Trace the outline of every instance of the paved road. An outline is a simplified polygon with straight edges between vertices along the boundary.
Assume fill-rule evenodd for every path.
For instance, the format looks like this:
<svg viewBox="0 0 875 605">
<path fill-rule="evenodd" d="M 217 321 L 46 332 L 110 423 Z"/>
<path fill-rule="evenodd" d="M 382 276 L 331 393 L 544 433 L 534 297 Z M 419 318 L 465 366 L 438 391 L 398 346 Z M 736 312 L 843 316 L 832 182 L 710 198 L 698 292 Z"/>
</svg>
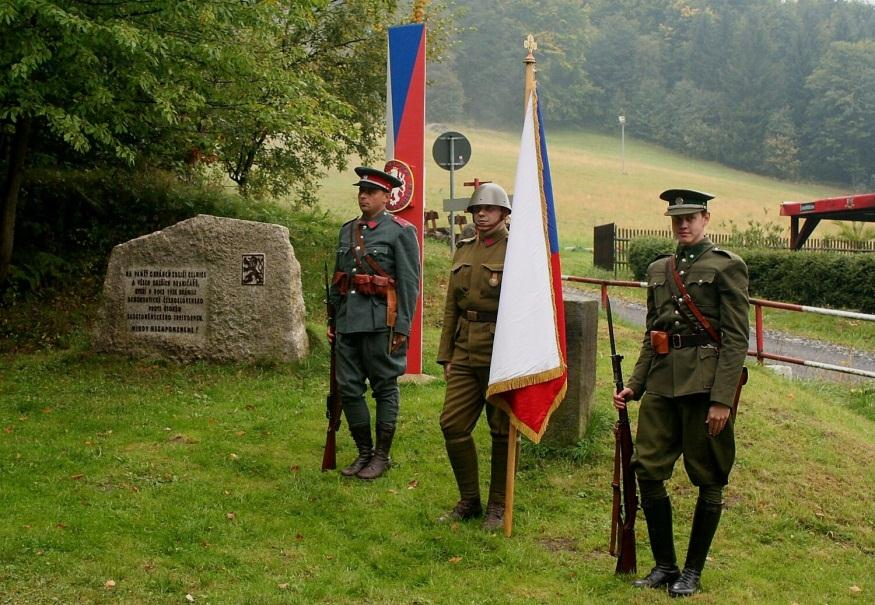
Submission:
<svg viewBox="0 0 875 605">
<path fill-rule="evenodd" d="M 765 330 L 764 335 L 764 351 L 769 353 L 875 372 L 875 355 L 842 346 L 804 338 L 775 331 Z M 837 382 L 856 383 L 875 379 L 815 368 L 766 360 L 767 365 L 783 365 L 788 367 L 794 378 L 815 378 Z M 613 315 L 629 323 L 644 326 L 647 308 L 643 304 L 611 297 Z M 598 299 L 599 293 L 576 288 L 580 292 L 587 297 Z M 755 335 L 752 331 L 750 339 L 750 350 L 756 350 Z"/>
</svg>

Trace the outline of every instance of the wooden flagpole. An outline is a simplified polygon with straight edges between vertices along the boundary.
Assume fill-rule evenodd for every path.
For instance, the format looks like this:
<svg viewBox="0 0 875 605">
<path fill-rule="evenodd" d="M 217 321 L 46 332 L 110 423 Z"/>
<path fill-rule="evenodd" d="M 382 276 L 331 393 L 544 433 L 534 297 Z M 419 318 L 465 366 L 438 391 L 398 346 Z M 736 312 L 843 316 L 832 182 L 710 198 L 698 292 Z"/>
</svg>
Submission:
<svg viewBox="0 0 875 605">
<path fill-rule="evenodd" d="M 518 432 L 516 426 L 511 424 L 508 437 L 508 448 L 506 478 L 506 485 L 505 508 L 503 521 L 504 525 L 504 535 L 509 538 L 512 534 L 515 479 L 518 444 Z M 536 61 L 532 53 L 537 49 L 537 44 L 533 37 L 530 33 L 523 44 L 528 53 L 524 60 L 525 72 L 524 119 L 528 106 L 528 102 L 535 89 L 535 67 Z"/>
<path fill-rule="evenodd" d="M 508 447 L 506 477 L 506 485 L 505 508 L 503 520 L 505 537 L 510 537 L 512 533 L 515 480 L 515 476 L 517 453 L 517 440 L 518 438 L 516 426 L 511 423 L 508 438 Z"/>
</svg>

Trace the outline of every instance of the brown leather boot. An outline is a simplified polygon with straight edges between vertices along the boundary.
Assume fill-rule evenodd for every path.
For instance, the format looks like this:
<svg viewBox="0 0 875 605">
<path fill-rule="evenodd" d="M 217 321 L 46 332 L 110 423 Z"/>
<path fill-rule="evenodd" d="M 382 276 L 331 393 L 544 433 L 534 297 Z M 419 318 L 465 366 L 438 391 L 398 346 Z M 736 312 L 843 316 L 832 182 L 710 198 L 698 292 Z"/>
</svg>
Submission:
<svg viewBox="0 0 875 605">
<path fill-rule="evenodd" d="M 487 505 L 485 517 L 481 527 L 487 531 L 495 531 L 503 528 L 503 521 L 505 506 L 503 502 L 502 503 L 490 501 Z"/>
<path fill-rule="evenodd" d="M 351 476 L 355 475 L 365 467 L 370 461 L 373 455 L 373 441 L 372 443 L 370 424 L 364 425 L 350 426 L 350 431 L 358 450 L 358 457 L 348 466 L 340 471 L 343 476 Z"/>
<path fill-rule="evenodd" d="M 376 426 L 376 445 L 373 456 L 370 461 L 363 469 L 358 472 L 356 476 L 364 480 L 372 480 L 382 476 L 391 465 L 391 460 L 389 455 L 395 431 L 395 425 L 391 425 L 383 422 L 378 422 Z"/>
<path fill-rule="evenodd" d="M 464 498 L 458 501 L 453 509 L 443 514 L 437 519 L 438 523 L 450 523 L 459 521 L 463 521 L 481 516 L 483 513 L 481 502 L 479 497 L 474 498 Z"/>
</svg>

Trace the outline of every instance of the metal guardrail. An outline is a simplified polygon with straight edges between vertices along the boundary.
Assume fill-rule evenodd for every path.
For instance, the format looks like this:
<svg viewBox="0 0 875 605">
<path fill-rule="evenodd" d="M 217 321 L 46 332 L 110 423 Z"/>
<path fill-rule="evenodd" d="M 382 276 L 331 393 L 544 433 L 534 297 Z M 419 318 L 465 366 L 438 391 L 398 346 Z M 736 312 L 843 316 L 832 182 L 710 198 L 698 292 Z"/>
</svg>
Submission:
<svg viewBox="0 0 875 605">
<path fill-rule="evenodd" d="M 750 303 L 755 307 L 755 325 L 756 349 L 747 351 L 747 356 L 756 357 L 758 364 L 762 365 L 766 359 L 871 378 L 875 378 L 875 372 L 787 356 L 764 352 L 764 329 L 763 308 L 766 307 L 799 312 L 809 313 L 875 322 L 875 315 L 855 312 L 807 306 L 790 303 L 754 298 L 750 298 Z M 601 286 L 601 299 L 604 306 L 608 286 L 625 287 L 648 287 L 646 282 L 603 279 L 565 275 L 561 275 L 564 281 L 597 285 Z"/>
</svg>

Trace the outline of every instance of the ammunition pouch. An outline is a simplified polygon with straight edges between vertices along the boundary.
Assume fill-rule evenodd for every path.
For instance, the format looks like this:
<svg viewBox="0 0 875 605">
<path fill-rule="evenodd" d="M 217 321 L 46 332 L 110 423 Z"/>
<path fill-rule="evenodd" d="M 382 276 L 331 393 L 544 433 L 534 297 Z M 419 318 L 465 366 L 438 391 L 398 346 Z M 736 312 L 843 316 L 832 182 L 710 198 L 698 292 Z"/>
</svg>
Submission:
<svg viewBox="0 0 875 605">
<path fill-rule="evenodd" d="M 394 278 L 371 274 L 353 274 L 351 282 L 351 288 L 359 294 L 367 296 L 375 296 L 388 299 L 390 296 L 390 290 L 394 292 L 395 286 L 395 282 Z"/>
<path fill-rule="evenodd" d="M 364 273 L 351 275 L 347 273 L 338 271 L 333 275 L 332 284 L 337 285 L 341 296 L 346 297 L 351 290 L 360 295 L 367 296 L 376 296 L 387 300 L 387 326 L 394 327 L 397 316 L 397 297 L 395 283 L 395 279 L 391 277 Z"/>
<path fill-rule="evenodd" d="M 336 271 L 332 278 L 332 285 L 337 285 L 340 296 L 344 297 L 348 295 L 349 289 L 349 275 L 344 272 Z"/>
<path fill-rule="evenodd" d="M 650 342 L 651 346 L 655 353 L 662 355 L 668 354 L 669 350 L 669 333 L 664 331 L 651 330 L 649 333 Z"/>
</svg>

